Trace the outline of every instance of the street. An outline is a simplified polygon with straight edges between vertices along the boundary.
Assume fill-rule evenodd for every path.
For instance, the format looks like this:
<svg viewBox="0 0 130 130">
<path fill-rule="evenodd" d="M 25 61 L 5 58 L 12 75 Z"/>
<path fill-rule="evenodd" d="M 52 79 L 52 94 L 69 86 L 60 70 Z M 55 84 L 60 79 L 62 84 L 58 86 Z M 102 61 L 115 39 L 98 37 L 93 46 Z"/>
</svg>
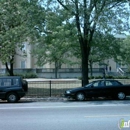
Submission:
<svg viewBox="0 0 130 130">
<path fill-rule="evenodd" d="M 119 130 L 118 125 L 121 126 L 121 121 L 123 118 L 126 122 L 130 120 L 130 100 L 119 101 L 117 100 L 92 100 L 94 101 L 90 101 L 78 102 L 74 101 L 52 102 L 26 102 L 22 101 L 18 103 L 14 104 L 10 104 L 5 102 L 0 102 L 0 130 Z M 130 130 L 130 127 L 126 128 L 122 129 Z"/>
</svg>

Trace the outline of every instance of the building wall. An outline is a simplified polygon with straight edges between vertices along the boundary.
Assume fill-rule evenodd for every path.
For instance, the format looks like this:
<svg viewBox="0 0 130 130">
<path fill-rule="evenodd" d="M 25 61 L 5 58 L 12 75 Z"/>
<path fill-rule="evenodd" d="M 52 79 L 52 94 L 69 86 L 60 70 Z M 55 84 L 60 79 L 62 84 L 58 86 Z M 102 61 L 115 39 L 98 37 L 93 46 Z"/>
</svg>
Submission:
<svg viewBox="0 0 130 130">
<path fill-rule="evenodd" d="M 37 68 L 36 61 L 36 57 L 35 59 L 33 55 L 32 57 L 31 50 L 33 49 L 33 45 L 30 45 L 30 44 L 26 42 L 25 44 L 24 42 L 25 47 L 21 50 L 18 48 L 16 49 L 17 55 L 16 54 L 15 59 L 14 68 L 18 69 L 19 68 L 29 68 L 27 69 L 31 68 L 34 69 L 32 68 Z"/>
</svg>

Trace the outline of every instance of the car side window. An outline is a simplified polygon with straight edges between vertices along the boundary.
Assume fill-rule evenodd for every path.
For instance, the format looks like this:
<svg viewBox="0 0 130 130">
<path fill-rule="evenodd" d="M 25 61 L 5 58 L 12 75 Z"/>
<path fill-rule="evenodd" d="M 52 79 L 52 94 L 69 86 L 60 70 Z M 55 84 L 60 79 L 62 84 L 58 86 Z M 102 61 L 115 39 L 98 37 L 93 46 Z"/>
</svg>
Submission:
<svg viewBox="0 0 130 130">
<path fill-rule="evenodd" d="M 105 81 L 101 81 L 100 83 L 100 87 L 104 87 L 105 85 Z"/>
<path fill-rule="evenodd" d="M 98 82 L 97 82 L 93 84 L 93 87 L 98 87 Z"/>
<path fill-rule="evenodd" d="M 98 87 L 104 86 L 102 82 L 102 86 L 100 81 L 98 81 L 97 83 L 96 81 L 93 85 L 93 87 L 97 88 Z"/>
<path fill-rule="evenodd" d="M 19 83 L 19 80 L 17 79 L 13 79 L 13 85 L 17 85 L 18 87 Z"/>
<path fill-rule="evenodd" d="M 11 79 L 3 79 L 3 86 L 11 86 Z"/>
<path fill-rule="evenodd" d="M 110 81 L 106 81 L 106 86 L 112 86 L 114 84 Z"/>
</svg>

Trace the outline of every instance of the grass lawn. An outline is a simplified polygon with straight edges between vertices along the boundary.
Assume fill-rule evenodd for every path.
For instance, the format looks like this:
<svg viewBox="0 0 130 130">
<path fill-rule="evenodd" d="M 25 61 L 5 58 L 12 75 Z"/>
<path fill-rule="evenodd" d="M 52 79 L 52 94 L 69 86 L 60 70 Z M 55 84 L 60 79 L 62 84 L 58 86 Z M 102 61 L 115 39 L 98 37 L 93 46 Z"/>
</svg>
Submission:
<svg viewBox="0 0 130 130">
<path fill-rule="evenodd" d="M 80 87 L 81 85 L 81 81 L 79 80 L 77 81 L 50 81 L 52 82 L 48 81 L 42 81 L 28 82 L 28 92 L 27 97 L 42 97 L 51 96 L 49 95 L 54 96 L 62 96 L 64 94 L 65 90 L 67 90 L 73 88 Z"/>
</svg>

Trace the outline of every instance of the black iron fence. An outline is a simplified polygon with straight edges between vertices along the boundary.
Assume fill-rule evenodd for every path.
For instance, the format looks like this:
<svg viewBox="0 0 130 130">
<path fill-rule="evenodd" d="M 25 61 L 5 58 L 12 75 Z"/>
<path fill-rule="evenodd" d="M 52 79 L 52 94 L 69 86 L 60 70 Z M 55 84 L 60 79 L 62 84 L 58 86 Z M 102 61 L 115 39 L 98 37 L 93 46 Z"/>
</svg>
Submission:
<svg viewBox="0 0 130 130">
<path fill-rule="evenodd" d="M 69 89 L 77 87 L 80 87 L 81 85 L 81 81 L 79 80 L 72 80 L 68 81 L 70 80 L 65 81 L 59 80 L 60 81 L 56 80 L 53 80 L 55 81 L 49 80 L 51 81 L 29 81 L 28 84 L 28 92 L 26 96 L 27 97 L 34 97 L 38 98 L 45 97 L 49 97 L 53 96 L 58 97 L 56 96 L 60 97 L 63 96 L 64 92 Z"/>
<path fill-rule="evenodd" d="M 29 86 L 28 92 L 26 96 L 27 97 L 33 97 L 37 98 L 48 97 L 61 97 L 63 96 L 65 91 L 69 89 L 78 87 L 82 86 L 82 81 L 80 80 L 57 80 L 59 79 L 55 80 L 41 81 L 28 81 L 28 88 Z M 122 82 L 124 84 L 130 84 L 130 80 L 128 79 L 118 79 L 118 81 Z M 94 79 L 92 80 L 90 80 L 90 82 L 94 80 L 96 80 Z"/>
</svg>

